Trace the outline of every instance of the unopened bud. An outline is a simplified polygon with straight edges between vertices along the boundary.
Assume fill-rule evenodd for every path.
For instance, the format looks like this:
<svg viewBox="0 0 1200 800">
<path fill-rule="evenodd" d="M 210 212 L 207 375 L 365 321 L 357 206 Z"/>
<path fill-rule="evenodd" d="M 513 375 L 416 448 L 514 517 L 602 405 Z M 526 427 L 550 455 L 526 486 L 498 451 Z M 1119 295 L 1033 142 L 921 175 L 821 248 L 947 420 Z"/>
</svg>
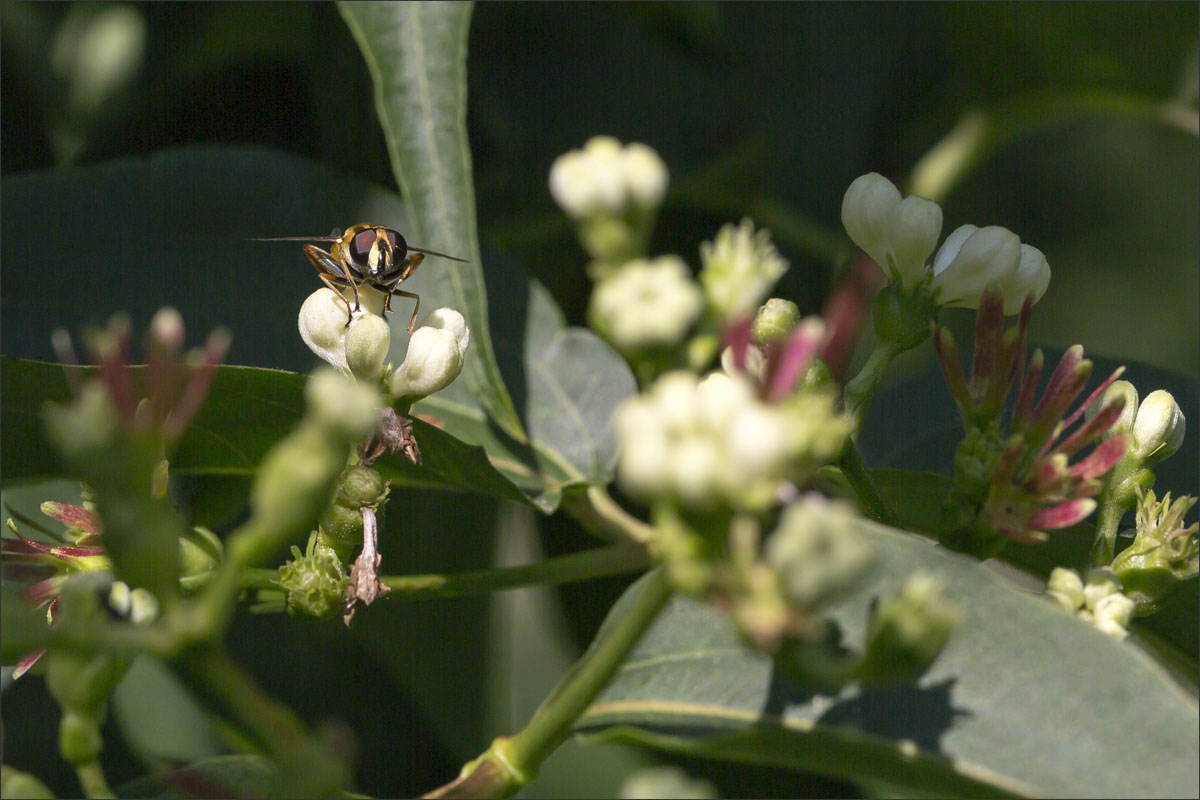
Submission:
<svg viewBox="0 0 1200 800">
<path fill-rule="evenodd" d="M 461 373 L 469 340 L 469 331 L 461 314 L 452 309 L 444 308 L 431 313 L 411 336 L 404 361 L 393 375 L 390 388 L 393 397 L 425 397 L 446 387 Z"/>
<path fill-rule="evenodd" d="M 390 343 L 390 326 L 383 318 L 372 314 L 363 314 L 352 320 L 345 337 L 345 356 L 347 365 L 353 375 L 359 380 L 369 382 L 376 380 L 382 372 Z"/>
<path fill-rule="evenodd" d="M 1096 416 L 1100 411 L 1118 398 L 1124 398 L 1124 405 L 1120 415 L 1109 430 L 1109 434 L 1125 433 L 1133 431 L 1134 421 L 1138 411 L 1138 392 L 1131 382 L 1123 380 L 1117 380 L 1112 383 L 1101 396 L 1089 406 L 1085 412 L 1085 418 L 1090 419 Z"/>
<path fill-rule="evenodd" d="M 375 428 L 382 405 L 381 393 L 370 385 L 356 382 L 328 368 L 318 368 L 311 376 L 305 387 L 305 395 L 308 406 L 308 417 L 338 435 L 351 440 L 364 438 Z"/>
<path fill-rule="evenodd" d="M 897 595 L 880 602 L 873 611 L 868 625 L 867 644 L 863 659 L 858 669 L 858 677 L 868 683 L 893 683 L 914 681 L 928 668 L 941 652 L 961 617 L 960 610 L 943 599 L 943 584 L 937 579 L 922 572 L 911 575 Z"/>
<path fill-rule="evenodd" d="M 1084 600 L 1084 593 L 1083 582 L 1080 576 L 1076 571 L 1067 568 L 1055 567 L 1049 577 L 1046 591 L 1046 595 L 1060 604 L 1066 611 L 1073 612 L 1082 607 Z"/>
<path fill-rule="evenodd" d="M 753 323 L 751 333 L 755 340 L 762 346 L 784 341 L 799 322 L 801 317 L 798 307 L 794 302 L 780 298 L 774 297 L 767 300 L 757 313 Z"/>
<path fill-rule="evenodd" d="M 1178 404 L 1170 393 L 1160 389 L 1150 393 L 1142 402 L 1139 408 L 1133 425 L 1135 456 L 1145 462 L 1153 463 L 1164 459 L 1177 451 L 1182 443 L 1186 429 L 1186 421 Z"/>
</svg>

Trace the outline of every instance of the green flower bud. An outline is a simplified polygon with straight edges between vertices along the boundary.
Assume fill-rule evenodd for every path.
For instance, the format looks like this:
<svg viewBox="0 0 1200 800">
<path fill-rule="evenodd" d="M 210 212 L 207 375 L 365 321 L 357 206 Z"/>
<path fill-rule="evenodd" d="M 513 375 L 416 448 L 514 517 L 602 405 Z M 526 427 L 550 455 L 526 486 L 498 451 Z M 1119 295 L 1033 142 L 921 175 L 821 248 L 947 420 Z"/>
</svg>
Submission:
<svg viewBox="0 0 1200 800">
<path fill-rule="evenodd" d="M 779 573 L 784 593 L 792 607 L 810 608 L 852 587 L 874 560 L 874 552 L 855 530 L 856 517 L 850 507 L 840 502 L 830 502 L 815 494 L 810 494 L 788 507 L 781 517 L 778 528 L 767 538 L 764 547 L 765 561 Z"/>
<path fill-rule="evenodd" d="M 1147 464 L 1156 463 L 1176 452 L 1182 443 L 1186 429 L 1186 422 L 1182 411 L 1172 395 L 1164 390 L 1156 390 L 1148 395 L 1139 406 L 1133 426 L 1134 440 L 1133 454 Z"/>
<path fill-rule="evenodd" d="M 876 297 L 874 305 L 874 326 L 877 338 L 899 352 L 912 349 L 930 337 L 930 322 L 936 315 L 937 306 L 930 294 L 923 292 L 905 293 L 894 283 L 883 288 Z"/>
<path fill-rule="evenodd" d="M 334 500 L 336 505 L 357 510 L 365 506 L 369 506 L 377 510 L 385 502 L 389 492 L 389 486 L 377 469 L 368 466 L 354 465 L 346 469 L 339 478 L 338 487 Z"/>
<path fill-rule="evenodd" d="M 311 376 L 305 387 L 305 395 L 308 406 L 307 418 L 326 428 L 335 436 L 352 440 L 364 438 L 375 429 L 383 404 L 380 392 L 372 386 L 352 381 L 328 368 L 319 368 Z"/>
<path fill-rule="evenodd" d="M 352 320 L 345 337 L 345 357 L 347 365 L 353 375 L 361 381 L 372 382 L 382 374 L 390 343 L 390 326 L 383 318 L 372 314 L 363 314 Z"/>
<path fill-rule="evenodd" d="M 101 382 L 91 381 L 83 385 L 75 402 L 66 405 L 48 404 L 45 411 L 47 435 L 67 460 L 72 463 L 105 461 L 105 453 L 119 434 L 119 418 Z"/>
<path fill-rule="evenodd" d="M 224 543 L 211 531 L 205 528 L 196 526 L 185 532 L 179 539 L 180 576 L 184 578 L 203 574 L 213 570 L 224 558 Z"/>
<path fill-rule="evenodd" d="M 1049 577 L 1046 592 L 1046 596 L 1062 605 L 1064 609 L 1070 612 L 1074 612 L 1082 606 L 1084 601 L 1083 582 L 1079 574 L 1075 570 L 1057 567 L 1052 570 Z"/>
<path fill-rule="evenodd" d="M 765 346 L 783 341 L 799 323 L 801 316 L 797 305 L 789 300 L 774 297 L 767 300 L 757 313 L 753 323 L 751 333 L 758 344 Z"/>
<path fill-rule="evenodd" d="M 54 798 L 54 794 L 36 777 L 3 764 L 0 768 L 0 796 L 7 798 L 27 798 L 31 800 L 45 800 Z"/>
<path fill-rule="evenodd" d="M 321 619 L 333 616 L 341 609 L 343 598 L 349 583 L 349 577 L 343 569 L 342 562 L 337 553 L 320 543 L 316 532 L 310 535 L 304 554 L 294 545 L 291 549 L 293 558 L 279 568 L 279 582 L 286 595 L 287 610 L 290 615 Z"/>
<path fill-rule="evenodd" d="M 938 579 L 923 573 L 914 573 L 906 582 L 898 594 L 879 603 L 874 609 L 868 624 L 867 644 L 862 661 L 856 672 L 858 677 L 865 682 L 877 684 L 912 682 L 919 678 L 939 655 L 961 618 L 960 610 L 943 599 L 943 585 Z"/>
<path fill-rule="evenodd" d="M 302 530 L 318 517 L 329 501 L 335 479 L 345 464 L 349 440 L 330 436 L 318 425 L 302 424 L 299 428 L 269 451 L 261 464 L 259 474 L 252 488 L 250 501 L 255 516 L 260 516 L 275 529 Z"/>
<path fill-rule="evenodd" d="M 100 728 L 102 718 L 64 708 L 60 724 L 59 735 L 59 751 L 64 760 L 74 765 L 90 763 L 97 759 L 102 750 L 102 739 Z"/>
</svg>

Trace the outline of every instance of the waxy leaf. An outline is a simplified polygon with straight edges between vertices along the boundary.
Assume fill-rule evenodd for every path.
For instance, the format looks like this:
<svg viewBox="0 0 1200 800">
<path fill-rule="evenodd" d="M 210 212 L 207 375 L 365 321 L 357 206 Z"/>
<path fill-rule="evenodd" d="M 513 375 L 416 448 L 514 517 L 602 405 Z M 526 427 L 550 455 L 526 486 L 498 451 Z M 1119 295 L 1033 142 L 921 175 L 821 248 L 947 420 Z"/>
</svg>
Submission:
<svg viewBox="0 0 1200 800">
<path fill-rule="evenodd" d="M 461 310 L 472 332 L 473 357 L 466 362 L 464 377 L 473 395 L 507 434 L 520 442 L 526 439 L 515 406 L 504 385 L 489 336 L 488 310 L 477 230 L 471 156 L 466 131 L 466 66 L 467 36 L 472 8 L 471 3 L 363 3 L 339 3 L 340 11 L 363 53 L 375 85 L 376 109 L 384 131 L 394 171 L 412 221 L 414 239 L 419 236 L 423 247 L 467 258 L 470 263 L 448 262 L 440 281 L 426 289 L 434 308 L 447 305 Z"/>
<path fill-rule="evenodd" d="M 850 648 L 861 648 L 871 600 L 894 590 L 916 569 L 931 573 L 946 584 L 946 596 L 965 614 L 941 655 L 915 685 L 867 690 L 853 683 L 834 695 L 822 695 L 787 679 L 769 657 L 746 648 L 727 619 L 698 601 L 676 597 L 653 624 L 614 678 L 580 720 L 577 729 L 610 740 L 639 742 L 688 754 L 763 762 L 889 785 L 898 791 L 950 795 L 1092 796 L 1096 797 L 1195 796 L 1200 789 L 1200 721 L 1195 700 L 1134 644 L 1114 640 L 1042 598 L 1016 588 L 977 563 L 902 532 L 863 521 L 858 530 L 876 550 L 880 566 L 858 589 L 829 608 Z M 614 619 L 630 599 L 625 596 L 612 613 Z"/>
</svg>

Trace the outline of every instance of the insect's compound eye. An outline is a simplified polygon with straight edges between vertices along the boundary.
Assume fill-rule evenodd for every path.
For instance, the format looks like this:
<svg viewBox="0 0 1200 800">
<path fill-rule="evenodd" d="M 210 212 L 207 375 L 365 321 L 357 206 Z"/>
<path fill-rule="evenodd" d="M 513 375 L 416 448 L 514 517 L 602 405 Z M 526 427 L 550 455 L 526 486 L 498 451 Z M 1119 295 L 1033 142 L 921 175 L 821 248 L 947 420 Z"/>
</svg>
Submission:
<svg viewBox="0 0 1200 800">
<path fill-rule="evenodd" d="M 407 249 L 405 239 L 397 232 L 391 229 L 387 229 L 385 234 L 393 249 L 393 263 L 397 263 L 402 262 L 406 255 Z"/>
<path fill-rule="evenodd" d="M 352 238 L 349 244 L 348 250 L 351 257 L 355 263 L 361 266 L 366 266 L 368 262 L 369 257 L 372 247 L 376 241 L 377 235 L 375 229 L 367 229 L 359 233 Z"/>
</svg>

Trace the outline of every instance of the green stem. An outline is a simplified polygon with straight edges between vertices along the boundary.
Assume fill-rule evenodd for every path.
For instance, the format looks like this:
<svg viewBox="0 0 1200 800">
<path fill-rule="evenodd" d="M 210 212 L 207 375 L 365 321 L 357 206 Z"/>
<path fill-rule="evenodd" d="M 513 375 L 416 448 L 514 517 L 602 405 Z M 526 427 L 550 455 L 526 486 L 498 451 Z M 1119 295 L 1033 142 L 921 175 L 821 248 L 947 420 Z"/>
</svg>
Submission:
<svg viewBox="0 0 1200 800">
<path fill-rule="evenodd" d="M 497 738 L 485 753 L 466 766 L 458 779 L 426 795 L 430 797 L 501 797 L 510 795 L 534 778 L 541 763 L 567 738 L 574 723 L 610 679 L 671 596 L 671 590 L 664 571 L 660 568 L 649 572 L 627 612 L 596 639 L 581 658 L 561 680 L 524 728 L 513 736 Z"/>
<path fill-rule="evenodd" d="M 86 798 L 115 798 L 116 796 L 108 784 L 99 761 L 95 760 L 85 763 L 75 765 L 76 773 Z"/>
<path fill-rule="evenodd" d="M 854 490 L 864 510 L 870 517 L 883 524 L 896 527 L 895 517 L 880 494 L 852 438 L 848 438 L 838 461 L 844 475 Z"/>
<path fill-rule="evenodd" d="M 844 409 L 854 416 L 856 422 L 860 424 L 865 415 L 871 399 L 890 362 L 901 352 L 894 346 L 882 341 L 877 343 L 868 360 L 856 376 L 847 383 L 844 392 Z"/>
<path fill-rule="evenodd" d="M 271 699 L 225 651 L 216 645 L 204 643 L 187 650 L 174 663 L 191 687 L 225 713 L 255 746 L 270 754 L 279 766 L 282 782 L 279 788 L 283 796 L 338 797 L 350 779 L 345 764 L 326 746 L 310 737 L 301 721 L 286 706 Z"/>
<path fill-rule="evenodd" d="M 445 575 L 415 575 L 383 577 L 380 581 L 392 590 L 386 597 L 393 598 L 415 599 L 428 596 L 451 597 L 486 593 L 529 586 L 554 585 L 636 571 L 650 565 L 652 558 L 645 548 L 639 545 L 624 544 L 612 546 L 545 560 L 534 564 Z"/>
<path fill-rule="evenodd" d="M 568 493 L 563 498 L 562 507 L 586 529 L 605 541 L 648 543 L 654 539 L 654 528 L 629 514 L 608 493 L 603 485 L 591 485 L 584 494 Z"/>
<path fill-rule="evenodd" d="M 1093 567 L 1103 567 L 1111 564 L 1115 555 L 1115 545 L 1120 523 L 1126 510 L 1111 498 L 1107 498 L 1102 502 L 1097 517 L 1097 525 L 1091 561 Z"/>
</svg>

